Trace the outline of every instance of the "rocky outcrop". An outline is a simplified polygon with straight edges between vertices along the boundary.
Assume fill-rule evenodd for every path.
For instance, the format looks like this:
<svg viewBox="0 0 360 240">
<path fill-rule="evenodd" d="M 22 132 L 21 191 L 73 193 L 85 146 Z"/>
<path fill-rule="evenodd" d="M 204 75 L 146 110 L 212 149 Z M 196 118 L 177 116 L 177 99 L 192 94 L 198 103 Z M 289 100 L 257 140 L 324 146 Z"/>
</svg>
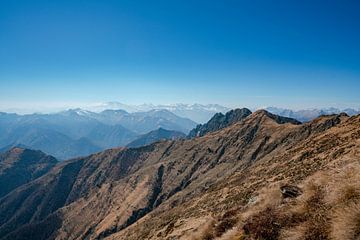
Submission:
<svg viewBox="0 0 360 240">
<path fill-rule="evenodd" d="M 201 125 L 201 124 L 189 132 L 191 133 L 188 134 L 188 138 L 199 137 L 203 136 L 208 133 L 216 131 L 229 126 L 244 119 L 250 115 L 251 113 L 250 109 L 245 108 L 241 108 L 243 109 L 235 109 L 228 112 L 225 115 L 221 113 L 217 113 L 205 124 Z"/>
<path fill-rule="evenodd" d="M 280 187 L 280 190 L 282 194 L 283 198 L 295 198 L 302 194 L 303 193 L 301 189 L 301 188 L 298 187 L 293 185 L 284 185 Z"/>
</svg>

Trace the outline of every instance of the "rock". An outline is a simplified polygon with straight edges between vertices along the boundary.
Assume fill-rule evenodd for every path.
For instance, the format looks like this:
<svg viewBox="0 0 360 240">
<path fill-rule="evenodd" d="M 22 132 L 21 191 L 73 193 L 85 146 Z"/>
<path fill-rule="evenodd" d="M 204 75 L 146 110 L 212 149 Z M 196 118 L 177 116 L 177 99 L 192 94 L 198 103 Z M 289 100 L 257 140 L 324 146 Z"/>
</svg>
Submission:
<svg viewBox="0 0 360 240">
<path fill-rule="evenodd" d="M 299 187 L 292 185 L 284 185 L 280 187 L 281 192 L 283 196 L 283 198 L 295 198 L 302 194 L 303 193 L 301 189 Z"/>
</svg>

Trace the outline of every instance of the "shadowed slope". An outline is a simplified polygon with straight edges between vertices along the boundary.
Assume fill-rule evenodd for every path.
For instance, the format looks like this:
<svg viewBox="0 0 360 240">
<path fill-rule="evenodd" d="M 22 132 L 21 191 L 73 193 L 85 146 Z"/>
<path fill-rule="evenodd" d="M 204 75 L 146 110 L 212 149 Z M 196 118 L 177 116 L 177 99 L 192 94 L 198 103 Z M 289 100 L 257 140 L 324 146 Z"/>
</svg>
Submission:
<svg viewBox="0 0 360 240">
<path fill-rule="evenodd" d="M 4 153 L 0 154 L 0 198 L 19 186 L 20 186 L 45 174 L 57 163 L 56 159 L 39 151 L 30 150 L 17 147 L 11 149 Z"/>
</svg>

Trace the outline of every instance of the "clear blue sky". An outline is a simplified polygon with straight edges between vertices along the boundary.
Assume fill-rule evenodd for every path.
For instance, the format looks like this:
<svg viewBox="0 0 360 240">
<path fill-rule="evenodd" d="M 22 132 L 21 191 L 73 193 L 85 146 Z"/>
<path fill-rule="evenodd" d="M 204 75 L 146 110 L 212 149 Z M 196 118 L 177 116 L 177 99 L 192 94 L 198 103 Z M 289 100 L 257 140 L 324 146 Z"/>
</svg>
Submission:
<svg viewBox="0 0 360 240">
<path fill-rule="evenodd" d="M 114 101 L 137 104 L 142 103 L 216 103 L 232 106 L 246 106 L 250 107 L 269 106 L 291 107 L 296 108 L 329 106 L 348 107 L 360 107 L 360 1 L 309 1 L 275 1 L 261 0 L 247 1 L 234 0 L 178 1 L 139 1 L 83 0 L 41 1 L 1 0 L 0 5 L 0 107 L 25 104 L 51 104 Z"/>
</svg>

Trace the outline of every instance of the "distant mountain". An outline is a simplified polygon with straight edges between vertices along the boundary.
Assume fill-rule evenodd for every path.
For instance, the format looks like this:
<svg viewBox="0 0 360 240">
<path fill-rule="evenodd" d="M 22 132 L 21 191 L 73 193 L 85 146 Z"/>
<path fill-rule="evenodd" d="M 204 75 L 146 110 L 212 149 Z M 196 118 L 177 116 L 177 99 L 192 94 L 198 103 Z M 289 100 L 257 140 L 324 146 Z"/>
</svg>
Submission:
<svg viewBox="0 0 360 240">
<path fill-rule="evenodd" d="M 180 117 L 171 112 L 167 110 L 152 110 L 145 112 L 139 112 L 129 113 L 123 110 L 105 110 L 105 111 L 98 113 L 94 118 L 103 123 L 108 124 L 119 124 L 132 131 L 138 134 L 144 134 L 148 132 L 159 128 L 163 128 L 171 130 L 179 131 L 184 133 L 188 133 L 196 124 L 195 122 L 189 119 Z"/>
<path fill-rule="evenodd" d="M 337 108 L 312 109 L 298 110 L 285 109 L 281 108 L 273 107 L 269 107 L 265 109 L 272 113 L 282 116 L 293 118 L 298 120 L 302 122 L 307 122 L 312 120 L 320 116 L 325 115 L 338 114 L 342 112 L 343 112 L 351 116 L 355 115 L 360 114 L 360 110 L 353 109 L 349 108 L 341 110 Z"/>
<path fill-rule="evenodd" d="M 101 124 L 102 125 L 95 126 L 86 136 L 87 139 L 91 139 L 91 143 L 92 142 L 103 149 L 109 148 L 113 147 L 124 146 L 131 141 L 135 139 L 138 135 L 132 131 L 131 131 L 119 124 L 115 125 L 111 125 Z"/>
<path fill-rule="evenodd" d="M 10 144 L 4 147 L 0 148 L 0 153 L 3 153 L 8 151 L 12 149 L 13 148 L 31 149 L 31 148 L 23 144 Z"/>
<path fill-rule="evenodd" d="M 224 113 L 225 113 L 230 110 L 229 108 L 216 104 L 201 105 L 201 104 L 176 104 L 172 105 L 160 105 L 154 106 L 154 109 L 165 109 L 179 116 L 183 117 L 188 118 L 198 123 L 204 123 L 208 121 L 214 114 L 219 112 Z"/>
<path fill-rule="evenodd" d="M 217 113 L 205 124 L 196 125 L 198 126 L 189 132 L 188 136 L 190 138 L 202 136 L 203 136 L 208 133 L 216 131 L 229 126 L 237 122 L 242 120 L 251 114 L 250 110 L 246 108 L 241 108 L 243 109 L 239 109 L 231 110 L 225 114 L 225 115 L 221 113 Z"/>
<path fill-rule="evenodd" d="M 161 128 L 158 129 L 150 132 L 146 134 L 140 136 L 136 139 L 127 145 L 129 147 L 139 147 L 151 144 L 152 143 L 162 140 L 173 140 L 187 137 L 184 133 L 176 131 L 172 131 Z"/>
<path fill-rule="evenodd" d="M 229 108 L 222 106 L 218 104 L 209 104 L 205 105 L 199 104 L 186 104 L 178 103 L 180 104 L 158 105 L 148 104 L 134 105 L 130 105 L 124 104 L 117 102 L 109 102 L 107 103 L 103 103 L 89 107 L 89 110 L 99 112 L 106 110 L 118 110 L 120 109 L 130 113 L 139 112 L 147 112 L 153 110 L 167 110 L 181 117 L 190 119 L 198 123 L 204 123 L 208 121 L 214 114 L 220 112 L 224 113 L 230 110 Z"/>
<path fill-rule="evenodd" d="M 0 198 L 2 197 L 14 189 L 39 177 L 43 175 L 49 171 L 58 161 L 53 157 L 45 154 L 40 151 L 30 150 L 17 147 L 11 149 L 4 153 L 0 153 Z"/>
<path fill-rule="evenodd" d="M 54 156 L 61 160 L 91 154 L 111 147 L 124 146 L 136 139 L 137 136 L 144 134 L 156 129 L 161 128 L 188 133 L 192 128 L 196 126 L 196 123 L 188 119 L 180 117 L 166 110 L 153 110 L 146 112 L 129 113 L 123 110 L 107 110 L 97 113 L 81 109 L 72 109 L 52 114 L 33 114 L 23 115 L 0 113 L 0 149 L 23 145 L 33 149 L 38 149 Z"/>
<path fill-rule="evenodd" d="M 43 126 L 33 125 L 29 124 L 11 128 L 5 135 L 0 136 L 0 143 L 4 146 L 27 146 L 33 149 L 41 150 L 56 157 L 61 160 L 73 157 L 89 155 L 90 154 L 102 150 L 100 147 L 95 145 L 88 139 L 83 137 L 75 140 L 68 136 L 55 130 L 52 130 L 51 126 Z"/>
<path fill-rule="evenodd" d="M 111 101 L 113 102 L 108 102 L 95 104 L 88 107 L 87 109 L 93 112 L 101 112 L 107 110 L 118 110 L 120 109 L 130 113 L 134 112 L 141 111 L 136 105 L 131 105 L 120 103 L 121 102 Z M 151 108 L 149 109 L 142 110 L 142 111 L 146 111 L 151 110 Z"/>
</svg>

